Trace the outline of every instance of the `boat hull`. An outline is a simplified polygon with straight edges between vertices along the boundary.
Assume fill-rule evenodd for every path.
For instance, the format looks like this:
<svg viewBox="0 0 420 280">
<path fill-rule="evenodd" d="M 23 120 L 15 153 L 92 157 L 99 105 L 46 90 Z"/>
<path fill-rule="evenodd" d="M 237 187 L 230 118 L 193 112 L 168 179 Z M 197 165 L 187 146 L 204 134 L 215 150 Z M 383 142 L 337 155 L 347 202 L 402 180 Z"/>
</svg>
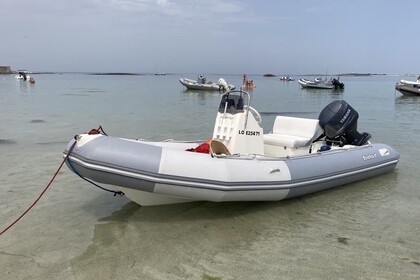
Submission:
<svg viewBox="0 0 420 280">
<path fill-rule="evenodd" d="M 215 83 L 200 84 L 195 81 L 189 79 L 181 78 L 180 81 L 180 83 L 186 87 L 188 89 L 199 90 L 214 91 L 218 91 L 222 90 L 221 86 Z"/>
<path fill-rule="evenodd" d="M 410 84 L 398 83 L 395 88 L 397 90 L 403 94 L 408 95 L 419 95 L 420 97 L 420 84 Z"/>
<path fill-rule="evenodd" d="M 393 170 L 399 160 L 399 155 L 393 148 L 383 144 L 373 144 L 351 149 L 339 149 L 291 158 L 280 158 L 257 156 L 237 156 L 212 157 L 208 154 L 204 154 L 184 151 L 189 147 L 194 147 L 197 143 L 173 143 L 137 141 L 100 135 L 90 136 L 92 139 L 76 146 L 68 157 L 67 165 L 81 176 L 100 183 L 117 186 L 132 200 L 143 205 L 149 205 L 197 201 L 275 201 L 303 195 L 379 175 Z M 65 154 L 69 151 L 75 140 L 68 144 Z"/>
<path fill-rule="evenodd" d="M 332 85 L 328 85 L 323 83 L 319 83 L 303 79 L 299 79 L 298 82 L 302 87 L 302 88 L 306 88 L 323 89 L 332 89 L 335 87 Z"/>
</svg>

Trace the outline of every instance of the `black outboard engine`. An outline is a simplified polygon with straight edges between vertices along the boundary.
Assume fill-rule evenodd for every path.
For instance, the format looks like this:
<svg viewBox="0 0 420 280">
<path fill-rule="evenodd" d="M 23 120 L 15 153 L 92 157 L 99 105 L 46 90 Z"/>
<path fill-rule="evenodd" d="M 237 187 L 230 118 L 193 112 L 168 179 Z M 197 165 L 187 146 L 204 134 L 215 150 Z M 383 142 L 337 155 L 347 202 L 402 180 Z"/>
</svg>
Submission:
<svg viewBox="0 0 420 280">
<path fill-rule="evenodd" d="M 336 100 L 327 105 L 321 112 L 319 116 L 319 123 L 325 134 L 327 142 L 338 142 L 341 147 L 347 144 L 359 146 L 366 144 L 371 137 L 370 134 L 365 132 L 360 134 L 357 130 L 358 113 L 348 103 L 343 100 Z"/>
<path fill-rule="evenodd" d="M 332 85 L 335 87 L 333 88 L 337 90 L 340 89 L 344 89 L 344 83 L 342 83 L 339 81 L 339 77 L 338 79 L 333 78 L 332 81 Z"/>
</svg>

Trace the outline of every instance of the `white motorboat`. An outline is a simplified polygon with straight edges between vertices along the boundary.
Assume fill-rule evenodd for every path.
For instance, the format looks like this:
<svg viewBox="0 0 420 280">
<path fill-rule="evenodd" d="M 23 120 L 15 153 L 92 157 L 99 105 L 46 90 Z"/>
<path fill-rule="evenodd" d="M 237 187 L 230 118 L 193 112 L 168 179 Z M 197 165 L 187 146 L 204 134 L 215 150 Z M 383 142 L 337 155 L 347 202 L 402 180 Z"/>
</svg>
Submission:
<svg viewBox="0 0 420 280">
<path fill-rule="evenodd" d="M 130 139 L 108 136 L 98 130 L 78 135 L 69 142 L 64 152 L 70 169 L 83 178 L 100 183 L 114 185 L 130 199 L 141 205 L 152 205 L 196 201 L 276 201 L 306 194 L 376 176 L 393 170 L 399 161 L 399 153 L 388 145 L 370 143 L 370 133 L 358 133 L 357 128 L 358 113 L 344 100 L 336 100 L 324 108 L 317 119 L 277 116 L 271 133 L 264 134 L 260 124 L 262 120 L 257 110 L 250 106 L 250 95 L 243 91 L 233 91 L 223 95 L 217 112 L 213 134 L 210 141 L 204 142 L 163 141 L 157 142 Z"/>
<path fill-rule="evenodd" d="M 26 81 L 30 83 L 35 83 L 35 79 L 28 74 L 30 73 L 26 70 L 20 70 L 19 69 L 18 74 L 15 75 L 15 79 L 18 80 L 22 81 Z"/>
<path fill-rule="evenodd" d="M 339 77 L 338 79 L 333 78 L 328 81 L 327 80 L 323 80 L 319 78 L 315 78 L 313 81 L 301 78 L 298 81 L 302 88 L 326 89 L 344 89 L 344 84 L 339 81 Z"/>
<path fill-rule="evenodd" d="M 289 76 L 281 76 L 279 79 L 282 81 L 294 81 L 294 78 L 293 78 Z"/>
<path fill-rule="evenodd" d="M 18 74 L 15 75 L 15 79 L 19 80 L 26 81 L 30 79 L 29 72 L 26 70 L 18 70 Z"/>
<path fill-rule="evenodd" d="M 396 84 L 395 89 L 402 93 L 402 94 L 411 95 L 420 95 L 420 76 L 419 76 L 416 81 L 412 81 L 402 80 Z"/>
<path fill-rule="evenodd" d="M 206 77 L 202 75 L 199 75 L 197 79 L 198 80 L 194 80 L 185 78 L 180 78 L 180 83 L 186 87 L 188 89 L 200 90 L 213 91 L 225 91 L 234 90 L 235 86 L 228 84 L 227 83 L 223 78 L 220 78 L 217 83 L 211 82 L 212 81 L 207 81 Z"/>
</svg>

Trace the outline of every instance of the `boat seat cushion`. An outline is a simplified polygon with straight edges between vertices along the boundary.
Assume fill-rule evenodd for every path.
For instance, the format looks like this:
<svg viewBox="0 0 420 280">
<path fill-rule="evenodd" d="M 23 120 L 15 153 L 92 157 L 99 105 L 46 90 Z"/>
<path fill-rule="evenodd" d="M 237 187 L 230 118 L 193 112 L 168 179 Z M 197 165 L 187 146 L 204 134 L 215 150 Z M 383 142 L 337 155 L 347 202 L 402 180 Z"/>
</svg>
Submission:
<svg viewBox="0 0 420 280">
<path fill-rule="evenodd" d="M 311 140 L 308 138 L 301 137 L 289 135 L 269 134 L 266 134 L 268 135 L 264 135 L 264 143 L 278 146 L 293 147 L 299 147 L 304 146 Z"/>
<path fill-rule="evenodd" d="M 273 133 L 264 135 L 264 143 L 274 145 L 289 147 L 299 147 L 309 145 L 311 141 L 320 135 L 321 131 L 318 119 L 313 119 L 301 118 L 282 116 L 277 116 L 274 123 L 273 129 Z"/>
</svg>

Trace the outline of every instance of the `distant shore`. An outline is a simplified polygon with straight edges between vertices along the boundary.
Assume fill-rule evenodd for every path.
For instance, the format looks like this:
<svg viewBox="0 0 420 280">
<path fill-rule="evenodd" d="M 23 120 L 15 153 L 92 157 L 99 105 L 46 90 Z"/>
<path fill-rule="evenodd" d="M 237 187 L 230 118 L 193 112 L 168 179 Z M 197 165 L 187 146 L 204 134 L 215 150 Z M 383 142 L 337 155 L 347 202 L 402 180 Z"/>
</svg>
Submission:
<svg viewBox="0 0 420 280">
<path fill-rule="evenodd" d="M 162 75 L 162 74 L 147 72 L 140 73 L 136 72 L 77 72 L 55 71 L 30 71 L 29 74 L 42 74 L 46 75 L 69 74 L 90 75 L 117 76 L 117 75 L 124 76 L 139 76 L 158 75 Z M 287 76 L 311 76 L 315 77 L 320 76 L 351 76 L 356 77 L 379 76 L 418 76 L 418 74 L 410 73 L 401 74 L 395 73 L 369 73 L 349 72 L 347 73 L 326 74 L 316 73 L 290 74 Z M 0 74 L 16 74 L 20 72 L 17 70 L 13 70 L 8 66 L 0 66 Z M 247 75 L 254 76 L 274 77 L 281 76 L 285 76 L 282 74 L 276 74 L 268 73 L 263 74 L 249 74 Z M 208 75 L 223 75 L 227 76 L 232 75 L 239 75 L 243 73 L 236 74 L 230 73 L 202 73 Z M 166 73 L 164 75 L 195 75 L 198 73 Z"/>
<path fill-rule="evenodd" d="M 0 74 L 12 74 L 12 72 L 10 66 L 0 66 Z"/>
</svg>

